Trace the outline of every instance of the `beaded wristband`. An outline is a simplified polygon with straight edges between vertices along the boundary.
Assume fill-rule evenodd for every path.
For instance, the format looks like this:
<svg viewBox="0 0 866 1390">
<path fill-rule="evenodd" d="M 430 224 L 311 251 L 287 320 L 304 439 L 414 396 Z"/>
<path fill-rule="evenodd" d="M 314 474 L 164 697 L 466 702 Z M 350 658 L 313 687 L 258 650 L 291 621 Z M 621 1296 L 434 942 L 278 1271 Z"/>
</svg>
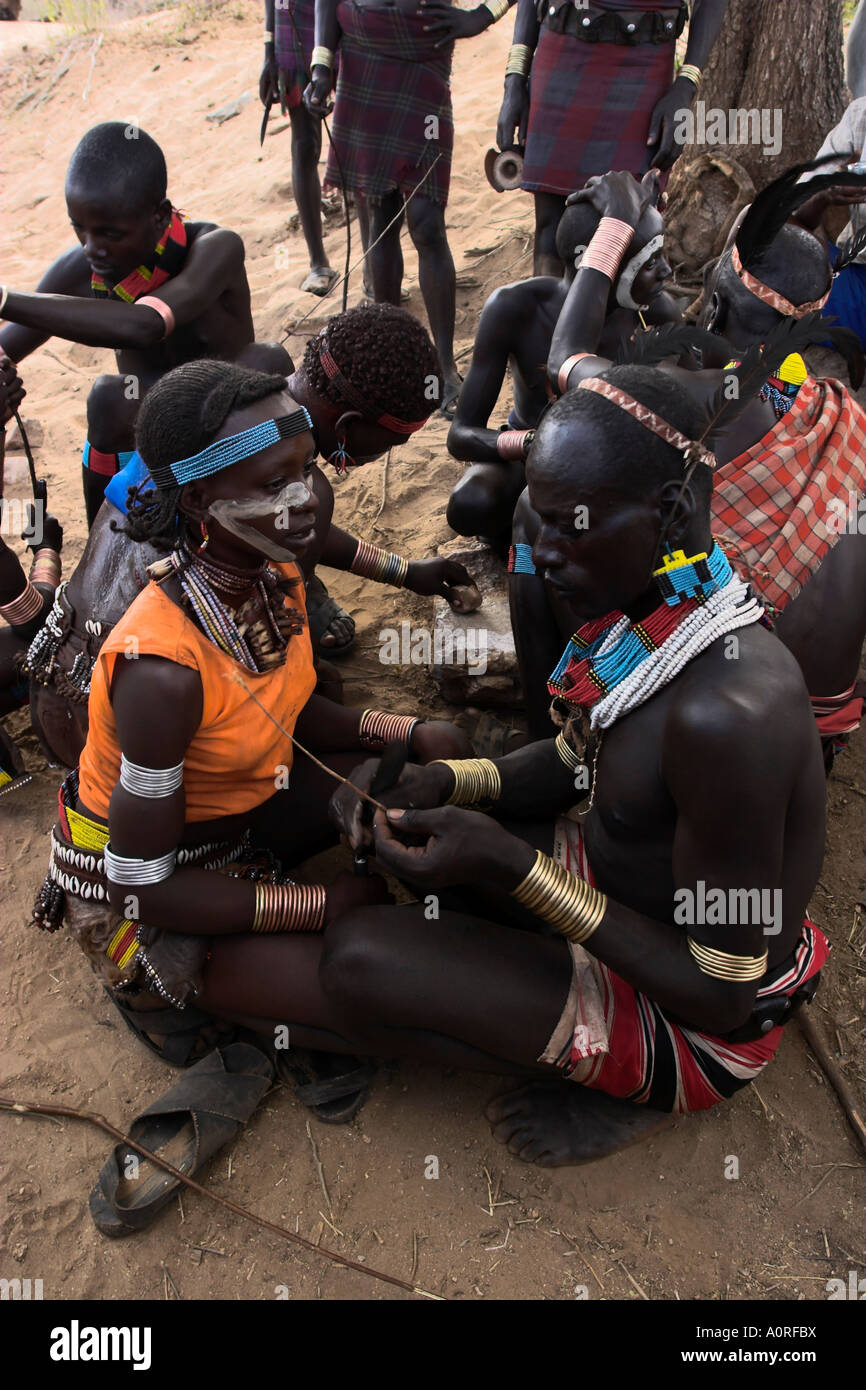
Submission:
<svg viewBox="0 0 866 1390">
<path fill-rule="evenodd" d="M 701 972 L 715 978 L 731 981 L 753 981 L 761 979 L 766 971 L 768 955 L 767 949 L 760 957 L 740 956 L 716 950 L 697 942 L 687 935 L 688 948 Z"/>
<path fill-rule="evenodd" d="M 409 561 L 398 555 L 386 551 L 361 539 L 349 569 L 354 574 L 397 587 L 404 587 L 408 573 Z"/>
<path fill-rule="evenodd" d="M 310 67 L 322 66 L 331 70 L 334 64 L 334 52 L 325 46 L 315 45 L 312 51 Z"/>
<path fill-rule="evenodd" d="M 488 759 L 469 758 L 457 760 L 437 759 L 430 765 L 440 764 L 450 768 L 456 783 L 444 805 L 473 806 L 481 802 L 493 803 L 499 800 L 502 794 L 501 777 L 498 768 L 494 762 Z"/>
<path fill-rule="evenodd" d="M 681 64 L 677 74 L 678 77 L 686 77 L 697 89 L 700 83 L 702 76 L 702 70 L 694 64 Z"/>
<path fill-rule="evenodd" d="M 534 436 L 535 430 L 504 430 L 499 433 L 496 443 L 497 454 L 504 459 L 525 459 Z"/>
<path fill-rule="evenodd" d="M 564 395 L 568 388 L 568 378 L 573 368 L 581 361 L 588 357 L 596 356 L 597 354 L 586 352 L 578 352 L 570 356 L 564 361 L 559 370 L 557 378 L 557 384 L 560 395 Z"/>
<path fill-rule="evenodd" d="M 602 217 L 581 262 L 580 270 L 593 269 L 602 273 L 612 282 L 615 278 L 624 254 L 634 236 L 634 227 L 620 219 L 609 217 Z"/>
<path fill-rule="evenodd" d="M 532 58 L 532 50 L 528 44 L 512 44 L 509 50 L 505 71 L 505 75 L 515 75 L 526 76 L 530 69 Z"/>
<path fill-rule="evenodd" d="M 512 0 L 483 0 L 484 6 L 489 11 L 493 18 L 493 22 L 496 22 L 507 13 L 511 6 Z"/>
<path fill-rule="evenodd" d="M 534 914 L 547 920 L 570 941 L 580 945 L 586 942 L 598 928 L 606 912 L 607 898 L 584 880 L 568 871 L 539 850 L 533 867 L 523 880 L 512 892 L 512 896 Z"/>
<path fill-rule="evenodd" d="M 160 298 L 150 295 L 140 297 L 135 302 L 136 307 L 148 307 L 156 311 L 162 319 L 164 324 L 163 340 L 173 332 L 175 327 L 175 316 L 170 307 Z"/>
<path fill-rule="evenodd" d="M 42 610 L 44 600 L 42 594 L 33 586 L 32 582 L 28 580 L 22 593 L 10 603 L 0 606 L 0 615 L 12 626 L 22 626 L 30 621 L 39 614 Z"/>
<path fill-rule="evenodd" d="M 258 882 L 255 886 L 255 907 L 251 931 L 259 933 L 268 933 L 290 931 L 318 932 L 323 930 L 326 905 L 326 889 L 321 885 L 277 885 Z"/>
<path fill-rule="evenodd" d="M 412 733 L 416 725 L 423 722 L 415 716 L 401 715 L 368 709 L 362 712 L 359 728 L 358 737 L 362 746 L 375 751 L 381 751 L 390 743 L 396 741 L 405 742 L 407 750 L 411 750 Z"/>
<path fill-rule="evenodd" d="M 54 588 L 60 583 L 62 567 L 59 553 L 49 547 L 40 547 L 35 553 L 29 576 L 31 583 L 43 583 Z"/>
</svg>

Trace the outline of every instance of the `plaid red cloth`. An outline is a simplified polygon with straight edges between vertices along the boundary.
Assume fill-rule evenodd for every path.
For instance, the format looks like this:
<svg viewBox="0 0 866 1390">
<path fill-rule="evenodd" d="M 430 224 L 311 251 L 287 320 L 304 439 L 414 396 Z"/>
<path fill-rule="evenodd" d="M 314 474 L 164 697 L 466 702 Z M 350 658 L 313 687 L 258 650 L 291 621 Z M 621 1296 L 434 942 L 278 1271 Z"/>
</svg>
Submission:
<svg viewBox="0 0 866 1390">
<path fill-rule="evenodd" d="M 806 378 L 791 407 L 764 437 L 740 455 L 716 469 L 712 507 L 713 531 L 741 576 L 749 581 L 765 606 L 779 613 L 800 591 L 844 530 L 851 495 L 866 492 L 866 413 L 838 380 Z"/>
<path fill-rule="evenodd" d="M 443 205 L 447 202 L 453 143 L 453 122 L 449 81 L 453 43 L 436 50 L 433 37 L 424 32 L 425 18 L 396 11 L 360 8 L 346 0 L 341 0 L 336 14 L 342 31 L 339 48 L 341 64 L 330 131 L 347 188 L 375 202 L 396 188 L 407 194 L 416 186 L 427 168 L 430 172 L 418 192 Z M 340 189 L 340 169 L 330 149 L 324 185 Z M 443 156 L 430 168 L 439 153 Z"/>
<path fill-rule="evenodd" d="M 295 108 L 301 105 L 302 94 L 310 79 L 309 63 L 315 40 L 314 36 L 315 18 L 314 0 L 284 0 L 284 4 L 275 7 L 274 18 L 274 37 L 276 62 L 281 78 L 281 93 L 283 110 Z"/>
<path fill-rule="evenodd" d="M 530 110 L 522 185 L 524 190 L 566 194 L 583 187 L 588 177 L 614 170 L 641 174 L 647 170 L 647 138 L 652 110 L 673 81 L 675 43 L 629 46 L 605 42 L 587 43 L 569 34 L 553 33 L 545 23 L 541 29 L 530 74 Z M 599 5 L 597 0 L 594 8 L 613 8 L 620 12 L 671 9 L 670 0 L 616 0 L 615 4 Z"/>
</svg>

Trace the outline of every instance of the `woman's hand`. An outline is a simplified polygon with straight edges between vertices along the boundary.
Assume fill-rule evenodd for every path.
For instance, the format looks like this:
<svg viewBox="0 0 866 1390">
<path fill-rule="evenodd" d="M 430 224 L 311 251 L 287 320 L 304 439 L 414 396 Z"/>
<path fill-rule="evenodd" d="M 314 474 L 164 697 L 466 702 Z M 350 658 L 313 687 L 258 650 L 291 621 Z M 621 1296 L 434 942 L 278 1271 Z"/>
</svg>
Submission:
<svg viewBox="0 0 866 1390">
<path fill-rule="evenodd" d="M 410 562 L 404 586 L 417 594 L 425 596 L 440 595 L 450 602 L 453 598 L 452 589 L 461 586 L 471 586 L 473 582 L 465 567 L 453 560 L 443 557 L 434 557 L 419 561 Z"/>
<path fill-rule="evenodd" d="M 453 774 L 443 766 L 420 767 L 407 763 L 396 785 L 376 798 L 385 806 L 396 807 L 429 808 L 439 806 L 447 797 L 454 784 Z M 342 784 L 332 796 L 329 808 L 330 822 L 344 835 L 353 851 L 372 848 L 373 842 L 372 824 L 366 826 L 361 823 L 361 815 L 365 802 L 352 787 Z M 379 765 L 379 759 L 370 759 L 352 773 L 350 780 L 362 791 L 368 791 Z"/>
<path fill-rule="evenodd" d="M 493 882 L 512 889 L 523 880 L 535 861 L 535 849 L 504 829 L 497 821 L 481 813 L 457 807 L 446 806 L 431 810 L 390 810 L 386 813 L 376 811 L 374 819 L 374 850 L 378 863 L 398 878 L 426 891 L 435 891 L 462 884 L 476 884 L 480 881 Z M 405 837 L 424 836 L 424 843 L 414 845 L 403 843 Z"/>
<path fill-rule="evenodd" d="M 380 875 L 374 874 L 362 877 L 355 876 L 347 872 L 341 872 L 333 884 L 326 890 L 325 927 L 329 926 L 341 916 L 355 909 L 377 905 L 393 904 L 395 900 L 388 890 L 386 882 Z"/>
<path fill-rule="evenodd" d="M 463 38 L 476 36 L 484 31 L 493 21 L 492 13 L 482 4 L 469 11 L 452 6 L 445 0 L 420 0 L 418 15 L 427 21 L 423 26 L 426 31 L 437 37 L 436 48 L 440 48 L 451 42 Z"/>
</svg>

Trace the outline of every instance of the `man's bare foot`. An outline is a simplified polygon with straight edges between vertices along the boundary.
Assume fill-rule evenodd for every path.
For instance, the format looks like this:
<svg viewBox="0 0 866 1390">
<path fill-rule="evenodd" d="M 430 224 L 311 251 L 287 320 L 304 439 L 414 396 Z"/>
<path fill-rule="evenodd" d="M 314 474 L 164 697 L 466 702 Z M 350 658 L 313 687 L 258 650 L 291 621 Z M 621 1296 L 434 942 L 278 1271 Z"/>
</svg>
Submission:
<svg viewBox="0 0 866 1390">
<path fill-rule="evenodd" d="M 338 271 L 328 266 L 311 268 L 300 288 L 305 291 L 322 298 L 326 295 L 339 277 Z"/>
<path fill-rule="evenodd" d="M 532 1084 L 494 1099 L 485 1109 L 496 1139 L 507 1146 L 510 1152 L 524 1161 L 552 1167 L 587 1163 L 607 1156 L 642 1140 L 672 1124 L 672 1115 L 629 1102 L 615 1099 L 572 1082 Z"/>
</svg>

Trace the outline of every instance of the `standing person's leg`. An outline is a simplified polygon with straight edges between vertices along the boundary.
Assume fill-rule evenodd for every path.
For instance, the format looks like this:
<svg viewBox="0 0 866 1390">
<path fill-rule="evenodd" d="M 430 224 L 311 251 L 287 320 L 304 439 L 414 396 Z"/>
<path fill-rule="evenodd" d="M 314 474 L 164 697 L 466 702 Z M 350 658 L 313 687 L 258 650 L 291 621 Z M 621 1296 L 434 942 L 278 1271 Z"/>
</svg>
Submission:
<svg viewBox="0 0 866 1390">
<path fill-rule="evenodd" d="M 440 409 L 444 410 L 458 396 L 461 381 L 453 355 L 453 345 L 456 307 L 456 277 L 453 259 L 447 239 L 444 206 L 421 194 L 416 194 L 407 205 L 407 220 L 409 232 L 418 254 L 420 286 L 428 316 L 432 336 L 440 358 L 444 376 L 443 398 Z"/>
<path fill-rule="evenodd" d="M 565 197 L 558 194 L 537 191 L 534 195 L 535 213 L 534 272 L 536 276 L 547 275 L 558 277 L 562 275 L 563 265 L 556 252 L 556 230 L 565 207 Z"/>
<path fill-rule="evenodd" d="M 384 302 L 399 305 L 403 271 L 403 259 L 400 237 L 403 221 L 403 205 L 402 194 L 395 189 L 379 200 L 368 204 L 368 238 L 371 249 L 365 263 L 376 302 Z M 393 225 L 382 235 L 391 220 L 396 219 Z"/>
<path fill-rule="evenodd" d="M 370 244 L 370 212 L 366 199 L 356 191 L 353 196 L 357 217 L 358 228 L 362 249 L 366 253 Z M 374 298 L 372 279 L 370 271 L 369 260 L 365 259 L 362 266 L 363 288 L 364 292 L 370 299 Z M 357 258 L 353 254 L 353 261 Z"/>
<path fill-rule="evenodd" d="M 292 140 L 291 150 L 292 164 L 292 188 L 310 261 L 310 271 L 301 288 L 317 295 L 324 295 L 333 283 L 337 273 L 331 268 L 323 244 L 321 205 L 321 185 L 318 172 L 318 163 L 321 151 L 322 123 L 301 105 L 290 109 Z"/>
</svg>

